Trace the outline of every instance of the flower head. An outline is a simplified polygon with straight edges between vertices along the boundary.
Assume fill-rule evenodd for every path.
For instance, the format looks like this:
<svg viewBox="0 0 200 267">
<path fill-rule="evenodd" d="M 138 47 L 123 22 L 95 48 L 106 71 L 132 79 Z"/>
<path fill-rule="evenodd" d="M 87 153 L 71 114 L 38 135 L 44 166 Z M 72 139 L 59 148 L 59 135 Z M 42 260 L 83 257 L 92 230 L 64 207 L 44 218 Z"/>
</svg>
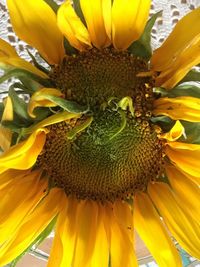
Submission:
<svg viewBox="0 0 200 267">
<path fill-rule="evenodd" d="M 0 210 L 0 266 L 9 263 L 46 235 L 55 223 L 55 237 L 47 267 L 67 266 L 78 267 L 107 267 L 138 266 L 134 248 L 134 228 L 136 230 L 152 254 L 159 266 L 182 266 L 181 259 L 170 237 L 169 232 L 186 251 L 196 258 L 200 258 L 199 223 L 199 170 L 200 146 L 197 133 L 200 120 L 199 84 L 183 83 L 187 81 L 200 80 L 199 73 L 190 69 L 200 63 L 200 7 L 193 11 L 180 20 L 162 46 L 152 53 L 150 43 L 151 27 L 159 14 L 155 14 L 147 23 L 151 1 L 147 0 L 95 0 L 65 1 L 59 8 L 53 1 L 35 0 L 7 0 L 13 29 L 20 38 L 37 49 L 42 58 L 48 63 L 48 69 L 41 66 L 31 54 L 34 65 L 20 58 L 12 47 L 3 40 L 0 40 L 0 66 L 6 71 L 1 81 L 13 76 L 19 79 L 20 83 L 14 83 L 9 89 L 7 98 L 4 102 L 0 129 L 2 154 L 0 158 L 0 192 L 2 199 Z M 28 96 L 28 102 L 18 96 Z"/>
</svg>

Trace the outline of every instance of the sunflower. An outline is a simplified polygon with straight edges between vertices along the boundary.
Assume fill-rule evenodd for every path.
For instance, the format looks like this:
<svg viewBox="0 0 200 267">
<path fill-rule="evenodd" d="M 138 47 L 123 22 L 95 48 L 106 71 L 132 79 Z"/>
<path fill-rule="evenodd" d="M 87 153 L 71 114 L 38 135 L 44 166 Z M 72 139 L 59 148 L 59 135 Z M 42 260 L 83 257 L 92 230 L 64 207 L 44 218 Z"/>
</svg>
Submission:
<svg viewBox="0 0 200 267">
<path fill-rule="evenodd" d="M 138 266 L 134 250 L 134 228 L 138 233 L 160 267 L 182 266 L 181 258 L 172 240 L 172 236 L 192 257 L 200 258 L 199 196 L 200 188 L 200 154 L 199 133 L 200 111 L 199 74 L 193 67 L 200 63 L 200 7 L 194 10 L 179 21 L 170 35 L 160 47 L 152 53 L 150 43 L 151 29 L 160 13 L 156 14 L 147 22 L 151 0 L 82 0 L 66 1 L 60 6 L 50 0 L 7 0 L 8 7 L 13 28 L 19 38 L 38 50 L 44 64 L 39 63 L 31 53 L 32 63 L 23 60 L 7 42 L 0 40 L 0 66 L 5 72 L 0 79 L 1 83 L 13 76 L 19 80 L 11 85 L 1 106 L 1 125 L 0 129 L 2 153 L 0 157 L 0 267 L 16 259 L 34 245 L 42 241 L 55 225 L 55 235 L 47 267 L 127 267 Z"/>
</svg>

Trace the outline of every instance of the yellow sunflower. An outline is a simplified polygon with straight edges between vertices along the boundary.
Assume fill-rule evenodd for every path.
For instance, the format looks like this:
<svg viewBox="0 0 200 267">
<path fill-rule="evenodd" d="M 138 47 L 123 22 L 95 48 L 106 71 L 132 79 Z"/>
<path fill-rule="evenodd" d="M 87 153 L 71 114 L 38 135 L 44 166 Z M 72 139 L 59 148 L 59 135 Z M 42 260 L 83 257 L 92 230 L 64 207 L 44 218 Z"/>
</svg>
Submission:
<svg viewBox="0 0 200 267">
<path fill-rule="evenodd" d="M 55 236 L 47 267 L 127 267 L 138 266 L 134 248 L 134 228 L 138 233 L 160 267 L 182 266 L 181 258 L 171 238 L 173 236 L 183 249 L 194 257 L 200 258 L 200 226 L 199 221 L 200 193 L 200 143 L 199 138 L 200 104 L 199 84 L 189 82 L 200 80 L 200 74 L 191 68 L 200 63 L 200 7 L 194 10 L 179 21 L 170 35 L 159 49 L 151 53 L 150 40 L 151 29 L 158 15 L 156 14 L 147 22 L 151 0 L 73 0 L 73 6 L 69 0 L 58 6 L 51 0 L 7 0 L 8 7 L 13 28 L 21 40 L 36 48 L 48 67 L 41 66 L 29 51 L 33 64 L 24 61 L 6 41 L 0 39 L 0 66 L 6 71 L 0 79 L 1 83 L 11 77 L 16 77 L 19 81 L 13 83 L 8 90 L 8 96 L 1 105 L 1 113 L 0 144 L 3 152 L 0 157 L 0 267 L 12 261 L 43 239 L 55 224 Z M 28 103 L 22 96 L 29 98 Z"/>
</svg>

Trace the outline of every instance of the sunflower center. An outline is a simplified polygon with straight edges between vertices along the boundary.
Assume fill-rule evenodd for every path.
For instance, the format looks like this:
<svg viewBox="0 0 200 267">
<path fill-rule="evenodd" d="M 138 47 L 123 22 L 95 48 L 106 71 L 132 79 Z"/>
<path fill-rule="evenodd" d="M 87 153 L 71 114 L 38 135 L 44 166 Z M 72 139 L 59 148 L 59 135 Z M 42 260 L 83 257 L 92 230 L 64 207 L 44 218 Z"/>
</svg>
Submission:
<svg viewBox="0 0 200 267">
<path fill-rule="evenodd" d="M 81 199 L 87 198 L 99 201 L 113 201 L 118 198 L 126 198 L 138 191 L 144 191 L 150 181 L 158 178 L 162 172 L 163 156 L 162 143 L 157 137 L 156 131 L 150 121 L 153 99 L 152 82 L 151 78 L 142 78 L 137 74 L 148 70 L 145 62 L 132 56 L 127 52 L 120 52 L 110 49 L 106 49 L 102 51 L 93 50 L 66 58 L 60 66 L 54 68 L 51 77 L 57 85 L 65 94 L 66 98 L 75 101 L 80 104 L 86 104 L 90 106 L 91 113 L 83 115 L 79 118 L 49 126 L 49 131 L 43 153 L 39 156 L 37 164 L 42 167 L 56 186 L 64 188 L 67 195 L 71 194 Z"/>
</svg>

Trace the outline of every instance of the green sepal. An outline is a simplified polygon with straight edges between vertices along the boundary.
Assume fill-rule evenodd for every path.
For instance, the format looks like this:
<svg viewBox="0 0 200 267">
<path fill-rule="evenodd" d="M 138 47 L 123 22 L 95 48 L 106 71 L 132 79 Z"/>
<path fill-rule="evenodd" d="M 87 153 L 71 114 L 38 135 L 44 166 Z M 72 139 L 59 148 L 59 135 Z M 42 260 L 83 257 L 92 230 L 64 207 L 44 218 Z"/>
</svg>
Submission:
<svg viewBox="0 0 200 267">
<path fill-rule="evenodd" d="M 27 112 L 27 103 L 21 98 L 20 98 L 13 88 L 11 88 L 9 89 L 9 93 L 8 95 L 10 96 L 13 106 L 14 111 L 17 115 L 18 116 L 23 119 L 27 120 L 31 120 L 31 119 Z"/>
<path fill-rule="evenodd" d="M 139 39 L 131 44 L 131 46 L 127 49 L 134 55 L 143 58 L 148 61 L 151 57 L 152 56 L 151 39 L 151 32 L 156 20 L 162 13 L 162 11 L 159 11 L 151 17 L 148 21 L 146 25 L 143 33 Z"/>
<path fill-rule="evenodd" d="M 44 0 L 52 9 L 56 14 L 58 10 L 59 9 L 59 5 L 55 2 L 52 0 Z"/>
<path fill-rule="evenodd" d="M 66 54 L 69 55 L 77 54 L 77 50 L 73 47 L 72 47 L 69 42 L 65 37 L 64 39 L 64 46 Z"/>
<path fill-rule="evenodd" d="M 24 124 L 23 124 L 19 121 L 16 119 L 12 121 L 5 121 L 7 120 L 2 121 L 2 125 L 6 128 L 10 129 L 13 132 L 19 134 L 21 132 L 21 128 L 25 128 L 29 126 Z"/>
<path fill-rule="evenodd" d="M 0 104 L 0 122 L 3 114 L 4 109 L 4 105 L 1 101 Z"/>
<path fill-rule="evenodd" d="M 31 58 L 31 59 L 33 62 L 33 63 L 35 66 L 36 67 L 40 70 L 48 75 L 49 74 L 49 70 L 48 70 L 44 67 L 38 63 L 36 59 L 31 52 L 27 49 L 27 52 Z"/>
<path fill-rule="evenodd" d="M 156 125 L 160 126 L 164 132 L 166 132 L 170 131 L 173 126 L 174 126 L 175 122 L 176 121 L 174 121 L 168 117 L 166 116 L 155 116 L 157 117 L 152 117 L 151 119 L 152 123 L 154 123 Z"/>
<path fill-rule="evenodd" d="M 80 0 L 73 0 L 73 6 L 76 13 L 79 17 L 84 25 L 87 26 L 83 13 L 80 5 Z"/>
<path fill-rule="evenodd" d="M 4 75 L 0 77 L 0 83 L 2 83 L 9 79 L 10 78 L 14 77 L 19 79 L 20 81 L 21 79 L 22 78 L 29 78 L 29 79 L 34 81 L 37 82 L 45 87 L 52 87 L 52 84 L 50 80 L 42 78 L 35 74 L 23 69 L 18 68 L 14 68 L 6 72 L 5 73 Z"/>
<path fill-rule="evenodd" d="M 7 266 L 10 267 L 15 267 L 16 265 L 22 258 L 25 254 L 31 251 L 34 255 L 34 249 L 31 248 L 34 246 L 37 248 L 44 240 L 45 239 L 49 236 L 53 229 L 55 225 L 57 218 L 57 216 L 53 218 L 53 219 L 41 234 L 32 242 L 30 246 L 29 246 L 13 261 Z M 36 252 L 35 254 L 37 254 Z"/>
<path fill-rule="evenodd" d="M 182 124 L 185 130 L 185 132 L 186 140 L 183 135 L 179 140 L 180 141 L 195 144 L 200 144 L 200 123 L 195 122 L 181 121 Z"/>
<path fill-rule="evenodd" d="M 195 85 L 191 84 L 181 84 L 168 91 L 166 89 L 162 88 L 155 88 L 155 92 L 158 94 L 162 95 L 162 97 L 167 97 L 171 98 L 183 96 L 188 96 L 193 97 L 200 98 L 200 86 Z"/>
<path fill-rule="evenodd" d="M 192 71 L 189 71 L 186 75 L 179 83 L 180 84 L 186 82 L 191 82 L 189 81 L 196 82 L 200 82 L 200 72 L 195 70 L 190 70 Z"/>
<path fill-rule="evenodd" d="M 45 95 L 45 99 L 47 99 L 51 101 L 59 106 L 65 110 L 71 113 L 75 113 L 80 114 L 85 113 L 89 110 L 88 107 L 84 106 L 82 106 L 73 101 L 71 101 L 58 97 L 50 95 Z"/>
<path fill-rule="evenodd" d="M 30 95 L 31 95 L 39 89 L 41 88 L 41 84 L 40 84 L 36 81 L 30 79 L 26 77 L 21 77 L 20 80 L 22 84 L 23 90 Z"/>
</svg>

